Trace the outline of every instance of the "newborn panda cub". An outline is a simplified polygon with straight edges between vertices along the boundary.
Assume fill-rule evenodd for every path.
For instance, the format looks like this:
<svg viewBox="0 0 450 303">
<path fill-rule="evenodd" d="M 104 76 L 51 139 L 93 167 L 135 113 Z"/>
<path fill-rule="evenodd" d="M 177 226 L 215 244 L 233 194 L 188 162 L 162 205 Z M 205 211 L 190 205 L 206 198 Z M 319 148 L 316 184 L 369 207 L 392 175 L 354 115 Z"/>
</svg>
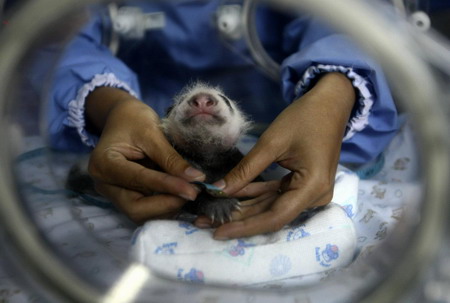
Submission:
<svg viewBox="0 0 450 303">
<path fill-rule="evenodd" d="M 204 187 L 224 177 L 243 157 L 236 147 L 237 140 L 248 128 L 250 124 L 235 103 L 225 96 L 220 89 L 199 82 L 183 89 L 174 99 L 174 104 L 169 109 L 166 116 L 162 121 L 161 128 L 173 146 L 191 165 L 204 172 L 206 176 L 205 182 L 200 185 Z M 205 215 L 214 221 L 223 222 L 231 220 L 231 212 L 239 208 L 239 202 L 236 198 L 218 197 L 209 190 L 203 190 L 198 196 L 196 200 L 186 203 L 184 210 L 188 213 L 195 215 Z M 70 197 L 79 196 L 86 201 L 99 205 L 110 204 L 105 201 L 96 193 L 94 183 L 87 171 L 88 158 L 84 158 L 72 166 L 66 181 L 66 187 L 70 192 Z M 185 214 L 179 218 L 192 221 L 193 217 Z M 91 201 L 90 197 L 94 198 L 95 202 Z"/>
<path fill-rule="evenodd" d="M 237 140 L 249 129 L 250 123 L 234 101 L 230 100 L 219 88 L 209 86 L 200 82 L 184 88 L 174 99 L 174 104 L 168 109 L 166 117 L 162 121 L 162 129 L 169 141 L 183 158 L 187 160 L 192 166 L 204 172 L 206 176 L 205 183 L 209 184 L 221 179 L 241 160 L 243 156 L 236 146 Z M 205 215 L 213 221 L 225 222 L 231 220 L 231 212 L 239 208 L 239 199 L 211 195 L 207 190 L 203 190 L 197 197 L 195 201 L 188 202 L 184 208 L 187 212 L 199 215 Z"/>
</svg>

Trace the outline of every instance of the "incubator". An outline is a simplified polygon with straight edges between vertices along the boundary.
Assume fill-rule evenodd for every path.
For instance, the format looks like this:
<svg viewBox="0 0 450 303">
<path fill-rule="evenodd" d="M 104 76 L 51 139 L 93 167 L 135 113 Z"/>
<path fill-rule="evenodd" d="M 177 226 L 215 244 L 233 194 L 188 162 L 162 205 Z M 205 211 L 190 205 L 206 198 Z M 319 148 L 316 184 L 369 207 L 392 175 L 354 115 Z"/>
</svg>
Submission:
<svg viewBox="0 0 450 303">
<path fill-rule="evenodd" d="M 138 39 L 150 31 L 155 31 L 166 26 L 165 15 L 159 12 L 149 14 L 132 7 L 124 8 L 111 1 L 77 0 L 35 0 L 22 3 L 13 14 L 4 17 L 0 36 L 0 130 L 2 141 L 0 145 L 0 232 L 2 268 L 0 275 L 0 298 L 8 302 L 265 302 L 450 302 L 450 239 L 447 233 L 449 188 L 450 152 L 448 131 L 449 107 L 450 54 L 448 41 L 431 30 L 428 15 L 416 11 L 413 1 L 393 1 L 395 8 L 354 0 L 286 0 L 264 1 L 264 5 L 293 14 L 309 13 L 325 21 L 335 29 L 348 35 L 363 49 L 378 61 L 386 75 L 399 107 L 403 112 L 401 129 L 381 157 L 368 167 L 356 168 L 351 172 L 359 182 L 353 195 L 354 203 L 346 212 L 355 226 L 357 248 L 352 253 L 352 263 L 342 268 L 334 268 L 317 275 L 242 287 L 232 283 L 202 283 L 203 273 L 191 268 L 181 269 L 172 277 L 155 267 L 147 267 L 131 258 L 128 250 L 133 241 L 135 225 L 122 215 L 109 207 L 107 202 L 89 197 L 75 197 L 63 187 L 70 167 L 79 159 L 79 154 L 57 151 L 47 147 L 47 126 L 46 97 L 50 89 L 54 69 L 67 44 L 89 19 L 86 8 L 96 9 L 99 4 L 107 5 L 112 22 L 103 42 L 114 54 L 119 51 L 121 39 L 125 36 Z M 260 41 L 254 14 L 261 1 L 224 1 L 213 18 L 219 33 L 232 52 L 239 48 L 242 41 L 249 49 L 243 60 L 249 60 L 271 81 L 279 78 L 280 64 L 267 53 Z M 326 268 L 342 251 L 332 245 L 316 249 L 316 258 Z M 39 91 L 31 89 L 29 74 L 38 67 L 46 72 L 39 74 Z M 276 276 L 288 267 L 289 262 L 281 256 L 270 270 Z M 238 255 L 248 248 L 243 240 L 228 253 Z M 303 236 L 307 231 L 297 229 L 286 237 Z M 182 226 L 186 235 L 197 233 L 190 226 Z M 171 251 L 170 243 L 155 249 Z M 41 56 L 43 47 L 51 56 Z M 346 175 L 343 169 L 336 180 Z M 349 185 L 355 179 L 346 179 Z"/>
</svg>

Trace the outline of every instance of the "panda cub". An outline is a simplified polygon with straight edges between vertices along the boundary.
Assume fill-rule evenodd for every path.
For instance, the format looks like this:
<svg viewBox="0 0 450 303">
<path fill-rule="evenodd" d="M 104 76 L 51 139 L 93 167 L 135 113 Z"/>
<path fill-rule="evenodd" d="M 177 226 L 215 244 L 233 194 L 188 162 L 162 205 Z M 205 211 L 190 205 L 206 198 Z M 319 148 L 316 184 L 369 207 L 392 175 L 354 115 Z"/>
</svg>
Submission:
<svg viewBox="0 0 450 303">
<path fill-rule="evenodd" d="M 213 87 L 201 82 L 197 82 L 185 87 L 179 94 L 174 97 L 174 103 L 167 111 L 166 117 L 161 120 L 161 127 L 168 140 L 182 157 L 188 161 L 192 166 L 202 171 L 206 176 L 204 183 L 196 183 L 202 190 L 198 195 L 196 200 L 185 204 L 184 211 L 194 215 L 205 215 L 213 221 L 222 223 L 231 220 L 231 213 L 239 208 L 239 199 L 227 197 L 212 193 L 207 188 L 210 184 L 223 178 L 241 160 L 243 156 L 236 146 L 239 139 L 249 128 L 251 124 L 234 101 L 230 100 L 218 87 Z M 73 166 L 69 173 L 65 187 L 77 195 L 83 197 L 87 195 L 95 195 L 94 183 L 87 173 L 87 161 L 83 160 Z M 184 218 L 192 219 L 188 215 Z"/>
</svg>

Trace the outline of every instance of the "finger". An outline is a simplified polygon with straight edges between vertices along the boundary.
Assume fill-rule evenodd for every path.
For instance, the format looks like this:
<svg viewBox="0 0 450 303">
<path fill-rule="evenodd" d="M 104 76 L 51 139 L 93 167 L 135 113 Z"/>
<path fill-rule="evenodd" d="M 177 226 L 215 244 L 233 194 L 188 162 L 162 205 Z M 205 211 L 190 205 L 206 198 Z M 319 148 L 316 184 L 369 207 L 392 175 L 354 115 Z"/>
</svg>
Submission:
<svg viewBox="0 0 450 303">
<path fill-rule="evenodd" d="M 270 180 L 272 181 L 260 182 L 254 182 L 249 184 L 237 192 L 233 194 L 233 197 L 241 198 L 242 197 L 257 197 L 269 192 L 275 192 L 279 190 L 280 188 L 281 182 L 278 180 Z"/>
<path fill-rule="evenodd" d="M 138 192 L 111 185 L 107 184 L 96 184 L 96 190 L 101 194 L 110 199 L 115 206 L 133 221 L 139 224 L 151 219 L 172 216 L 174 213 L 179 211 L 187 201 L 172 195 L 162 194 L 150 196 L 146 196 Z"/>
<path fill-rule="evenodd" d="M 332 195 L 332 188 L 326 178 L 317 177 L 309 174 L 306 178 L 305 171 L 294 171 L 283 178 L 281 187 L 286 190 L 276 200 L 271 203 L 270 207 L 261 213 L 248 217 L 241 221 L 236 221 L 222 225 L 216 231 L 214 235 L 214 239 L 226 239 L 253 236 L 253 235 L 277 231 L 287 224 L 293 221 L 300 213 L 309 208 L 316 206 L 322 206 L 327 204 L 331 201 Z"/>
<path fill-rule="evenodd" d="M 226 194 L 230 195 L 240 190 L 263 172 L 269 165 L 275 161 L 276 157 L 270 150 L 264 142 L 260 140 L 240 162 L 225 176 L 223 180 L 220 180 L 213 185 L 215 185 L 223 190 Z"/>
<path fill-rule="evenodd" d="M 177 176 L 186 180 L 190 182 L 195 181 L 204 181 L 205 177 L 204 173 L 193 167 L 185 160 L 181 156 L 172 146 L 162 134 L 157 141 L 152 141 L 159 143 L 151 146 L 144 145 L 143 149 L 146 154 L 166 172 L 171 175 Z"/>
<path fill-rule="evenodd" d="M 178 217 L 180 213 L 179 209 L 178 211 L 172 212 L 158 216 L 152 217 L 152 220 L 177 220 Z"/>
<path fill-rule="evenodd" d="M 240 204 L 241 210 L 233 212 L 232 217 L 232 221 L 239 221 L 261 213 L 269 209 L 274 202 L 280 195 L 276 192 L 270 192 L 262 195 L 254 199 L 244 201 Z"/>
<path fill-rule="evenodd" d="M 110 165 L 102 165 L 101 169 L 90 163 L 89 168 L 90 175 L 96 180 L 101 182 L 124 187 L 128 189 L 146 194 L 154 192 L 160 192 L 175 195 L 187 200 L 195 200 L 198 193 L 197 188 L 181 178 L 173 176 L 164 172 L 149 169 L 139 164 L 128 160 L 121 154 L 110 150 L 110 154 L 115 153 L 113 156 L 109 155 L 109 157 L 114 157 L 114 162 Z"/>
<path fill-rule="evenodd" d="M 212 228 L 215 222 L 214 222 L 208 217 L 204 216 L 200 216 L 194 221 L 194 225 L 199 228 L 203 229 L 208 228 Z"/>
<path fill-rule="evenodd" d="M 263 212 L 240 221 L 236 221 L 222 225 L 214 232 L 214 238 L 218 240 L 224 240 L 228 239 L 253 236 L 254 235 L 278 231 L 287 224 L 292 221 L 304 210 L 310 206 L 309 198 L 302 200 L 298 199 L 299 191 L 290 191 L 285 193 L 284 193 L 272 204 L 270 208 Z"/>
<path fill-rule="evenodd" d="M 276 192 L 269 192 L 271 193 L 266 193 L 256 198 L 244 201 L 240 203 L 240 210 L 234 211 L 232 214 L 231 221 L 241 220 L 245 218 L 262 212 L 269 208 L 271 204 L 275 201 L 279 194 Z M 219 222 L 215 221 L 214 222 L 209 218 L 205 216 L 200 216 L 195 220 L 194 225 L 200 228 L 208 228 L 217 227 L 221 225 Z"/>
</svg>

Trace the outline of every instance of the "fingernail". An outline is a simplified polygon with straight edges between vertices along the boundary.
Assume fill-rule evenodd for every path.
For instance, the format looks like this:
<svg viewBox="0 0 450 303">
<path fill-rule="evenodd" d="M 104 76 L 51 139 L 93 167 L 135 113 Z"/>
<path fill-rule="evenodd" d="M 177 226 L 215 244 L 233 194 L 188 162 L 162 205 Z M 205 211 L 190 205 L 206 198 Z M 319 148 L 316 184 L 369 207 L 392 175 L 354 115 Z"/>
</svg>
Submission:
<svg viewBox="0 0 450 303">
<path fill-rule="evenodd" d="M 226 184 L 224 180 L 222 179 L 218 181 L 213 184 L 214 186 L 218 187 L 218 188 L 223 190 L 226 186 Z"/>
<path fill-rule="evenodd" d="M 196 199 L 191 197 L 190 197 L 184 194 L 179 194 L 179 198 L 180 197 L 186 200 L 190 201 L 194 201 Z"/>
<path fill-rule="evenodd" d="M 199 180 L 205 177 L 204 173 L 192 167 L 188 167 L 185 171 L 184 173 L 189 177 L 196 179 L 194 180 Z"/>
<path fill-rule="evenodd" d="M 194 190 L 198 193 L 201 193 L 202 191 L 202 190 L 199 186 L 194 185 L 191 187 L 195 189 Z"/>
<path fill-rule="evenodd" d="M 225 236 L 218 236 L 214 235 L 214 239 L 217 240 L 222 241 L 229 240 L 229 238 Z"/>
<path fill-rule="evenodd" d="M 212 226 L 212 225 L 206 222 L 197 222 L 199 223 L 195 223 L 195 226 L 199 228 L 204 229 L 211 228 Z"/>
</svg>

